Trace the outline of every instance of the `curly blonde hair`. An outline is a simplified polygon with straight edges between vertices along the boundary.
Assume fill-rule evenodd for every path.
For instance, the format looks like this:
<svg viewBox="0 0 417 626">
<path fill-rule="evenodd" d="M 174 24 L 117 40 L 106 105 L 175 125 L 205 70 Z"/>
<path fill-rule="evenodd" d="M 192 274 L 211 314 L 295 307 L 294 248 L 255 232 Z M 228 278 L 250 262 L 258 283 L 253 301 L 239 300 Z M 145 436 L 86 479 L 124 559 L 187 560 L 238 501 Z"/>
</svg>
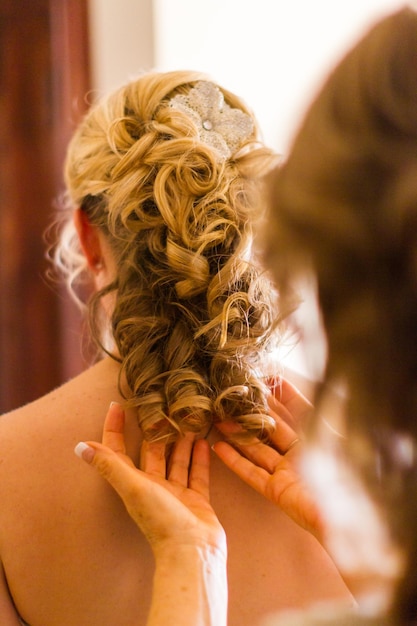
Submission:
<svg viewBox="0 0 417 626">
<path fill-rule="evenodd" d="M 113 283 L 93 295 L 88 303 L 90 326 L 94 339 L 102 349 L 105 332 L 110 332 L 117 350 L 110 354 L 121 362 L 120 385 L 129 406 L 136 407 L 140 425 L 146 438 L 171 437 L 188 430 L 204 435 L 214 420 L 233 419 L 243 426 L 243 432 L 264 437 L 274 426 L 267 409 L 266 359 L 278 344 L 283 330 L 277 316 L 276 291 L 252 249 L 255 222 L 261 215 L 261 178 L 276 162 L 276 155 L 261 143 L 254 117 L 238 97 L 218 86 L 227 104 L 251 116 L 255 127 L 250 137 L 227 159 L 220 159 L 214 150 L 199 140 L 195 123 L 185 112 L 173 109 L 168 102 L 177 94 L 187 94 L 197 82 L 210 80 L 203 74 L 187 71 L 148 73 L 122 87 L 92 107 L 76 131 L 68 147 L 65 175 L 71 209 L 80 207 L 107 238 L 115 258 L 117 274 Z M 87 268 L 68 215 L 55 258 L 74 290 L 81 282 Z M 109 328 L 102 322 L 99 304 L 104 294 L 114 292 L 114 309 Z"/>
</svg>

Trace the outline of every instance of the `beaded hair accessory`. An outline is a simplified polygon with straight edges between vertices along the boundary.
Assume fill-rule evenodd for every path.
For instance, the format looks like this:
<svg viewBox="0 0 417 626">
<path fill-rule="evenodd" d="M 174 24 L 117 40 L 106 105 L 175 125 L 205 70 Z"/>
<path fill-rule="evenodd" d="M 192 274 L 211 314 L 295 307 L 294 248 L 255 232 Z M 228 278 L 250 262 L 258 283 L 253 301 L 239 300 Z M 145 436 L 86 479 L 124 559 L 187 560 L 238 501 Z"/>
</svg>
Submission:
<svg viewBox="0 0 417 626">
<path fill-rule="evenodd" d="M 197 127 L 200 141 L 214 149 L 222 160 L 228 159 L 237 148 L 253 133 L 254 125 L 250 116 L 239 109 L 233 108 L 224 102 L 224 97 L 220 89 L 210 82 L 200 81 L 185 95 L 176 95 L 169 102 L 169 106 L 186 114 L 193 120 Z"/>
</svg>

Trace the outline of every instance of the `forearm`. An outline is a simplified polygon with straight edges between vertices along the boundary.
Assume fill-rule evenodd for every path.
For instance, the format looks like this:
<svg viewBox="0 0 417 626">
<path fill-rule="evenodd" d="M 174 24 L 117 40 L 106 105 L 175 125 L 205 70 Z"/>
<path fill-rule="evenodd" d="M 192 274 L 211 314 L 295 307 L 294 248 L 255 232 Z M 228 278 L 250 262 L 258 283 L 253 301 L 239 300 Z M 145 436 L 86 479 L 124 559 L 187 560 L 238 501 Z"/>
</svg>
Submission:
<svg viewBox="0 0 417 626">
<path fill-rule="evenodd" d="M 171 626 L 176 623 L 185 626 L 227 626 L 227 585 L 226 556 L 224 552 L 209 546 L 190 546 L 166 548 L 156 558 L 156 565 L 151 606 L 147 626 Z"/>
</svg>

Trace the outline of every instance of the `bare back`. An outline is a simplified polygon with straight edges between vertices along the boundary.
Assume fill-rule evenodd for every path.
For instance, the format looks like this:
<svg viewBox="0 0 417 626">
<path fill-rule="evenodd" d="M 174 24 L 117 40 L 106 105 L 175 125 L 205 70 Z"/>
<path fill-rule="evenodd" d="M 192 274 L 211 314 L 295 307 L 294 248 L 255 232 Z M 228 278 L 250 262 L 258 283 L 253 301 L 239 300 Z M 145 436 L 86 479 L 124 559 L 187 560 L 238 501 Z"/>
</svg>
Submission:
<svg viewBox="0 0 417 626">
<path fill-rule="evenodd" d="M 5 576 L 0 602 L 3 626 L 15 625 L 12 617 L 3 619 L 9 609 L 5 591 L 8 586 L 19 615 L 32 626 L 140 626 L 145 625 L 152 585 L 153 559 L 148 545 L 113 491 L 93 470 L 74 456 L 73 449 L 79 440 L 101 440 L 103 420 L 110 401 L 120 399 L 117 388 L 118 365 L 107 359 L 42 399 L 0 418 L 0 554 Z M 252 626 L 266 613 L 288 607 L 302 607 L 324 599 L 350 599 L 349 594 L 330 560 L 314 539 L 297 527 L 273 505 L 254 492 L 213 457 L 211 472 L 212 503 L 226 531 L 229 549 L 229 626 Z M 134 417 L 127 415 L 126 431 L 130 455 L 137 463 L 140 444 L 140 433 Z"/>
</svg>

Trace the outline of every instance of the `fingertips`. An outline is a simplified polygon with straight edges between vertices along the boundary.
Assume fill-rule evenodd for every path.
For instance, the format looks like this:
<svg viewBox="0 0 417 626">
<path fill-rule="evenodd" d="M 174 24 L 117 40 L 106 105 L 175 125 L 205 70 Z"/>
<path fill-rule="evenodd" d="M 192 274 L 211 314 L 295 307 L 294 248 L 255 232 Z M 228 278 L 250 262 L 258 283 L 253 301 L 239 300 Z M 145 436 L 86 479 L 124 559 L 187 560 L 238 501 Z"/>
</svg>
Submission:
<svg viewBox="0 0 417 626">
<path fill-rule="evenodd" d="M 144 440 L 141 447 L 140 464 L 140 469 L 146 472 L 146 473 L 158 475 L 165 478 L 166 474 L 166 440 L 150 441 Z"/>
<path fill-rule="evenodd" d="M 120 403 L 112 401 L 109 406 L 106 417 L 106 426 L 111 430 L 116 431 L 123 432 L 124 424 L 124 410 Z"/>
<path fill-rule="evenodd" d="M 74 453 L 80 458 L 90 464 L 91 464 L 94 458 L 96 453 L 95 449 L 90 446 L 84 442 L 79 442 L 74 449 Z"/>
<path fill-rule="evenodd" d="M 234 455 L 238 454 L 234 447 L 228 443 L 223 441 L 219 441 L 212 444 L 211 448 L 216 455 L 223 461 L 225 457 L 229 457 L 230 455 Z"/>
<path fill-rule="evenodd" d="M 99 466 L 113 462 L 113 459 L 118 457 L 112 449 L 102 445 L 102 444 L 95 442 L 79 442 L 74 449 L 75 454 L 84 461 L 99 468 Z"/>
<path fill-rule="evenodd" d="M 196 440 L 194 446 L 195 451 L 198 451 L 199 454 L 205 457 L 209 457 L 210 445 L 206 439 L 202 438 Z"/>
<path fill-rule="evenodd" d="M 209 500 L 209 487 L 210 447 L 208 443 L 205 439 L 200 439 L 195 442 L 193 450 L 189 483 L 190 488 L 195 490 Z"/>
<path fill-rule="evenodd" d="M 217 453 L 218 449 L 220 448 L 220 450 L 223 446 L 227 447 L 231 447 L 229 446 L 231 445 L 223 441 L 216 441 L 211 447 L 212 450 Z"/>
<path fill-rule="evenodd" d="M 193 454 L 193 463 L 198 464 L 204 466 L 208 469 L 210 464 L 210 445 L 206 439 L 199 439 L 194 443 Z"/>
<path fill-rule="evenodd" d="M 125 417 L 125 412 L 122 406 L 116 402 L 112 402 L 109 407 L 106 415 L 103 428 L 102 443 L 104 445 L 118 453 L 125 454 L 126 451 L 124 435 Z"/>
<path fill-rule="evenodd" d="M 216 423 L 216 427 L 221 433 L 227 437 L 228 436 L 237 434 L 242 433 L 243 429 L 241 425 L 235 422 L 229 421 L 223 421 L 225 422 L 220 422 Z"/>
<path fill-rule="evenodd" d="M 96 442 L 80 442 L 75 448 L 75 453 L 83 460 L 93 466 L 99 473 L 99 474 L 114 486 L 117 481 L 119 476 L 130 464 L 127 459 L 122 459 L 110 448 Z"/>
</svg>

